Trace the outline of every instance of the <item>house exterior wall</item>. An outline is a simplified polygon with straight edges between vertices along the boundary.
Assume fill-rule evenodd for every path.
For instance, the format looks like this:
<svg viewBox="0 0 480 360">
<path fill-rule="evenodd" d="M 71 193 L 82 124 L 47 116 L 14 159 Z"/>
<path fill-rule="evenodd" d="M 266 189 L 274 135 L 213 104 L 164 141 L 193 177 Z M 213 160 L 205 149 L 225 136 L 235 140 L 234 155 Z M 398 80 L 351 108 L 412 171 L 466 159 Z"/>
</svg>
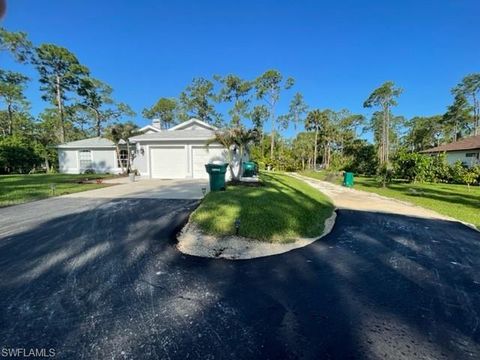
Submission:
<svg viewBox="0 0 480 360">
<path fill-rule="evenodd" d="M 479 157 L 480 150 L 470 150 L 466 151 L 461 151 L 447 152 L 446 155 L 447 162 L 450 164 L 454 164 L 455 162 L 460 161 L 467 166 L 471 167 L 472 166 L 476 164 L 480 164 Z M 467 154 L 476 154 L 476 156 L 471 156 L 467 157 Z"/>
<path fill-rule="evenodd" d="M 194 149 L 207 146 L 205 141 L 160 141 L 155 141 L 137 142 L 136 156 L 134 160 L 134 168 L 138 170 L 141 176 L 151 177 L 151 148 L 157 148 L 175 146 L 183 146 L 186 152 L 188 171 L 187 169 L 186 178 L 194 178 L 194 161 L 193 159 Z M 212 157 L 209 157 L 208 161 L 227 161 L 225 154 L 227 152 L 218 144 L 210 144 Z M 234 171 L 237 172 L 239 163 L 238 158 L 234 158 Z M 227 180 L 231 180 L 231 175 L 230 171 L 227 171 Z M 248 160 L 248 156 L 244 156 L 244 160 Z"/>
<path fill-rule="evenodd" d="M 136 145 L 136 153 L 135 157 L 133 161 L 133 169 L 138 171 L 141 176 L 148 176 L 148 168 L 147 164 L 148 158 L 147 147 L 138 143 Z"/>
<path fill-rule="evenodd" d="M 82 150 L 89 150 L 91 157 L 91 164 L 88 168 L 93 170 L 97 173 L 109 173 L 116 174 L 121 173 L 121 169 L 118 166 L 116 153 L 114 149 L 84 148 L 70 149 L 66 149 L 58 148 L 59 170 L 60 173 L 79 174 L 86 170 L 81 168 L 80 163 L 79 152 Z"/>
<path fill-rule="evenodd" d="M 92 151 L 92 169 L 99 173 L 118 173 L 121 171 L 118 167 L 115 150 L 107 149 L 96 149 Z"/>
<path fill-rule="evenodd" d="M 59 171 L 60 173 L 75 174 L 79 174 L 78 150 L 64 149 L 58 149 Z"/>
</svg>

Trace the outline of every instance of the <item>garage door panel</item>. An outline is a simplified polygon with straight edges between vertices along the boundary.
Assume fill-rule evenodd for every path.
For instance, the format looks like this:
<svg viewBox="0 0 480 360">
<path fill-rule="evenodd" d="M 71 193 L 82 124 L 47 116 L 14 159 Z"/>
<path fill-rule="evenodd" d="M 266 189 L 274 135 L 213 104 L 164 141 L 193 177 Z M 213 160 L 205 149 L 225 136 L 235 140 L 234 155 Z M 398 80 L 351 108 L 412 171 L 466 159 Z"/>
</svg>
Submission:
<svg viewBox="0 0 480 360">
<path fill-rule="evenodd" d="M 152 178 L 162 178 L 166 179 L 185 178 L 188 170 L 187 163 L 187 155 L 185 147 L 162 147 L 160 148 L 151 148 L 151 170 Z"/>
<path fill-rule="evenodd" d="M 192 173 L 194 178 L 209 178 L 204 165 L 216 161 L 220 161 L 225 162 L 226 160 L 225 148 L 213 147 L 208 148 L 204 147 L 192 147 Z"/>
</svg>

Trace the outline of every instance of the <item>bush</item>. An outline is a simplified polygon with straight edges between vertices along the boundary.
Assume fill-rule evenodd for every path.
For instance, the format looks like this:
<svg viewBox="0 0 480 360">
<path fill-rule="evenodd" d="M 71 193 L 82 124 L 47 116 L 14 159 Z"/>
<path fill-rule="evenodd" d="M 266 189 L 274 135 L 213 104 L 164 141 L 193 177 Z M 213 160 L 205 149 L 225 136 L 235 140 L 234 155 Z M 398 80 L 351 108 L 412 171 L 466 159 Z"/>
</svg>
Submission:
<svg viewBox="0 0 480 360">
<path fill-rule="evenodd" d="M 351 163 L 351 159 L 348 158 L 337 152 L 333 152 L 331 155 L 329 170 L 338 171 L 345 170 Z"/>
<path fill-rule="evenodd" d="M 266 163 L 262 161 L 258 161 L 257 163 L 256 161 L 259 170 L 266 170 Z"/>
<path fill-rule="evenodd" d="M 397 155 L 394 162 L 395 175 L 400 178 L 415 182 L 435 182 L 435 173 L 433 163 L 433 158 L 430 156 L 417 153 L 409 153 L 401 151 Z"/>
<path fill-rule="evenodd" d="M 41 166 L 42 160 L 37 154 L 33 146 L 25 139 L 15 136 L 10 136 L 0 140 L 0 173 L 28 173 L 37 167 Z"/>
<path fill-rule="evenodd" d="M 374 145 L 366 143 L 364 140 L 355 140 L 354 142 L 346 147 L 344 152 L 349 160 L 343 169 L 344 170 L 356 173 L 357 174 L 369 175 L 373 175 L 377 173 L 378 165 L 378 159 L 376 149 Z"/>
<path fill-rule="evenodd" d="M 95 170 L 93 169 L 88 169 L 84 170 L 83 174 L 96 174 Z"/>
<path fill-rule="evenodd" d="M 480 165 L 469 168 L 460 161 L 458 161 L 451 165 L 447 163 L 445 154 L 441 154 L 437 156 L 432 156 L 416 153 L 409 153 L 402 151 L 396 154 L 393 164 L 395 172 L 395 177 L 412 182 L 438 182 L 464 184 L 470 185 L 479 183 L 480 177 Z"/>
<path fill-rule="evenodd" d="M 480 166 L 478 165 L 468 169 L 465 169 L 462 179 L 463 182 L 469 187 L 474 184 L 476 183 L 478 184 L 479 183 L 480 175 Z"/>
<path fill-rule="evenodd" d="M 467 167 L 459 160 L 449 167 L 449 177 L 448 182 L 453 183 L 461 184 L 464 183 L 464 178 L 466 170 L 467 172 Z"/>
<path fill-rule="evenodd" d="M 447 161 L 446 159 L 446 155 L 447 154 L 443 153 L 433 157 L 433 162 L 432 164 L 434 173 L 435 181 L 447 183 L 451 182 L 450 166 Z"/>
<path fill-rule="evenodd" d="M 382 184 L 383 187 L 386 187 L 386 185 L 392 182 L 394 176 L 394 172 L 392 168 L 391 168 L 386 165 L 384 165 L 379 168 L 377 176 L 378 181 Z"/>
</svg>

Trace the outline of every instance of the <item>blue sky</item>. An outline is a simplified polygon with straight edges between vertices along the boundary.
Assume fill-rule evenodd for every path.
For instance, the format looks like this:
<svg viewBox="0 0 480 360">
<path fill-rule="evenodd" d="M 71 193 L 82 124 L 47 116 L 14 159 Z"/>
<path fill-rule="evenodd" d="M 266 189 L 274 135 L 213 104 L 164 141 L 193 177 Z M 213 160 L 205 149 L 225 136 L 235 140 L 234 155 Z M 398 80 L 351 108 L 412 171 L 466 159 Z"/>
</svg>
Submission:
<svg viewBox="0 0 480 360">
<path fill-rule="evenodd" d="M 368 115 L 372 112 L 362 108 L 362 103 L 373 89 L 388 79 L 394 81 L 405 90 L 394 113 L 408 117 L 442 113 L 451 101 L 450 89 L 466 74 L 480 71 L 479 24 L 480 2 L 476 0 L 328 1 L 276 1 L 272 0 L 236 1 L 83 0 L 79 1 L 51 0 L 46 1 L 10 0 L 3 26 L 10 30 L 27 32 L 35 43 L 49 42 L 67 47 L 77 55 L 81 62 L 89 67 L 93 76 L 113 85 L 116 99 L 128 103 L 139 115 L 144 107 L 153 104 L 160 96 L 175 97 L 195 77 L 234 73 L 246 78 L 254 78 L 267 69 L 274 68 L 296 79 L 295 90 L 284 94 L 279 109 L 280 113 L 286 110 L 293 91 L 301 91 L 311 108 L 347 108 L 353 112 Z M 38 83 L 32 82 L 28 92 L 33 112 L 37 113 L 45 107 L 38 94 Z M 11 68 L 19 68 L 2 55 L 0 62 Z M 148 122 L 138 115 L 137 121 L 140 126 Z M 290 129 L 285 134 L 290 137 L 294 131 Z M 22 71 L 31 72 L 25 66 Z"/>
</svg>

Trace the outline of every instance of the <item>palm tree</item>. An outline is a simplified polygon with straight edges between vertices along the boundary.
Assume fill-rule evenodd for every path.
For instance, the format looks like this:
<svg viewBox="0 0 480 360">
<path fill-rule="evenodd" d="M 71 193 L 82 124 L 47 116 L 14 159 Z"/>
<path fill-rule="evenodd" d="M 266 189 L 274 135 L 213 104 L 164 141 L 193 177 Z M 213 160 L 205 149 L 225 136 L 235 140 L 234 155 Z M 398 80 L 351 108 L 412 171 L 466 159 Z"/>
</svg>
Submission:
<svg viewBox="0 0 480 360">
<path fill-rule="evenodd" d="M 207 148 L 212 144 L 217 143 L 221 144 L 227 151 L 227 161 L 231 175 L 234 180 L 235 176 L 233 169 L 234 154 L 236 143 L 234 138 L 234 134 L 232 129 L 227 129 L 222 131 L 216 131 L 213 138 L 206 142 Z"/>
<path fill-rule="evenodd" d="M 240 157 L 239 163 L 237 179 L 240 177 L 243 172 L 243 160 L 245 152 L 248 153 L 249 147 L 252 143 L 256 142 L 261 138 L 260 132 L 256 129 L 251 129 L 247 130 L 242 127 L 238 127 L 233 129 L 235 142 L 238 147 L 239 153 L 239 159 Z"/>
<path fill-rule="evenodd" d="M 122 161 L 120 161 L 120 143 L 123 137 L 123 124 L 121 124 L 117 123 L 110 126 L 105 130 L 105 137 L 110 140 L 115 144 L 116 153 L 118 162 L 120 165 L 122 173 L 124 173 L 125 172 Z"/>
<path fill-rule="evenodd" d="M 242 126 L 216 131 L 213 138 L 207 141 L 207 147 L 211 144 L 218 143 L 224 146 L 227 150 L 227 160 L 232 179 L 233 181 L 238 181 L 242 173 L 243 163 L 243 158 L 246 151 L 248 154 L 248 148 L 251 143 L 258 140 L 259 136 L 259 132 L 255 129 L 247 130 Z M 235 174 L 234 167 L 234 155 L 238 150 L 239 162 L 238 170 Z"/>
<path fill-rule="evenodd" d="M 128 123 L 120 124 L 122 125 L 121 138 L 125 141 L 127 148 L 128 157 L 127 158 L 127 173 L 130 173 L 131 169 L 131 164 L 133 160 L 133 154 L 130 147 L 131 146 L 130 139 L 130 138 L 138 133 L 138 126 L 135 124 L 131 122 L 126 122 Z"/>
</svg>

